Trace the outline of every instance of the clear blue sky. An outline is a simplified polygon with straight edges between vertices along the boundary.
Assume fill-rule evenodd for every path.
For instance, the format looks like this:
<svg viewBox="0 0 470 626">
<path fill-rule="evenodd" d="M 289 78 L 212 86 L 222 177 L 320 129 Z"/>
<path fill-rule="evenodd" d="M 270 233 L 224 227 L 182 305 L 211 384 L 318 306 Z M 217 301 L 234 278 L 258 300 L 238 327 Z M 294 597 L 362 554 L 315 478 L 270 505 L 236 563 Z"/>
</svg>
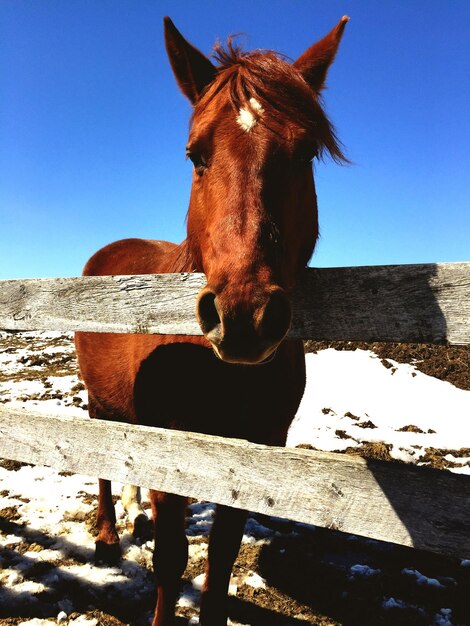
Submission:
<svg viewBox="0 0 470 626">
<path fill-rule="evenodd" d="M 330 72 L 325 106 L 354 165 L 342 168 L 330 161 L 315 166 L 322 235 L 312 265 L 327 266 L 459 261 L 470 260 L 470 221 L 469 198 L 470 170 L 470 2 L 466 0 L 240 0 L 226 3 L 202 0 L 0 0 L 0 278 L 63 276 L 79 275 L 86 259 L 102 245 L 125 236 L 183 240 L 192 166 L 184 158 L 190 108 L 174 82 L 164 48 L 161 18 L 168 13 L 185 36 L 207 54 L 215 41 L 243 31 L 246 48 L 271 48 L 295 58 L 322 36 L 346 13 L 350 17 L 338 56 Z"/>
</svg>

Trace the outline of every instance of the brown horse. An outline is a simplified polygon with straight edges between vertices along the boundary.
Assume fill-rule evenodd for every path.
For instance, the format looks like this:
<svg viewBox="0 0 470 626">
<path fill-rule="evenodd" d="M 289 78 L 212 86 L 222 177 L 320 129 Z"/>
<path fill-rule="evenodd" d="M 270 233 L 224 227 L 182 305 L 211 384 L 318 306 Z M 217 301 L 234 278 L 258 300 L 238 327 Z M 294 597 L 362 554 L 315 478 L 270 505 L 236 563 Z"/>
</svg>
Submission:
<svg viewBox="0 0 470 626">
<path fill-rule="evenodd" d="M 204 336 L 160 336 L 77 333 L 76 344 L 81 371 L 88 388 L 90 417 L 241 438 L 264 444 L 284 445 L 288 429 L 301 399 L 306 381 L 303 342 L 285 339 L 291 320 L 291 295 L 297 278 L 312 255 L 318 235 L 317 206 L 311 161 L 326 151 L 338 162 L 344 158 L 332 127 L 321 106 L 320 93 L 348 19 L 344 17 L 330 33 L 291 64 L 273 52 L 242 52 L 229 41 L 227 47 L 216 46 L 216 65 L 183 38 L 169 18 L 165 18 L 166 47 L 177 82 L 194 107 L 186 154 L 195 166 L 187 222 L 187 238 L 179 245 L 162 241 L 127 239 L 109 245 L 97 252 L 85 266 L 85 275 L 145 274 L 175 272 L 204 272 L 208 282 L 197 298 L 196 315 Z M 187 562 L 187 541 L 184 528 L 186 498 L 153 490 L 150 494 L 155 530 L 154 564 L 158 596 L 153 626 L 173 625 L 180 579 Z M 201 601 L 200 625 L 225 626 L 227 619 L 227 586 L 240 544 L 247 512 L 218 505 L 210 539 L 206 578 Z M 109 561 L 120 553 L 110 481 L 100 480 L 97 557 Z"/>
</svg>

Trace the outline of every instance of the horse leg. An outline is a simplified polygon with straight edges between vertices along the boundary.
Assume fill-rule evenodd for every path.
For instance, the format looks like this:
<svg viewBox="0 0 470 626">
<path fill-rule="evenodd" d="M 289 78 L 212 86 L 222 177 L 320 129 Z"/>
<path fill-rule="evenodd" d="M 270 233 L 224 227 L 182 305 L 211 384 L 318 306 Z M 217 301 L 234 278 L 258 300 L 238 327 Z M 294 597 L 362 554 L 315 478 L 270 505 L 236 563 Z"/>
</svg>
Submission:
<svg viewBox="0 0 470 626">
<path fill-rule="evenodd" d="M 143 542 L 150 540 L 153 535 L 153 523 L 147 516 L 141 504 L 141 494 L 140 487 L 133 485 L 124 485 L 121 496 L 123 506 L 128 516 L 128 525 L 132 530 L 134 538 L 139 539 Z"/>
<path fill-rule="evenodd" d="M 153 561 L 157 584 L 157 602 L 152 626 L 173 626 L 175 617 L 174 616 L 176 603 L 179 594 L 181 577 L 186 567 L 188 556 L 188 543 L 185 531 L 185 514 L 187 502 L 186 497 L 150 490 L 150 497 L 155 527 L 155 544 Z"/>
<path fill-rule="evenodd" d="M 121 552 L 119 542 L 119 537 L 115 528 L 116 520 L 114 505 L 112 498 L 111 483 L 109 480 L 99 479 L 99 494 L 97 519 L 98 535 L 96 539 L 95 558 L 96 562 L 102 562 L 108 564 L 116 564 L 121 559 Z"/>
<path fill-rule="evenodd" d="M 201 600 L 200 621 L 200 626 L 226 626 L 228 613 L 228 587 L 234 562 L 238 553 L 248 513 L 246 511 L 218 505 L 209 540 L 208 557 L 206 568 L 206 577 Z"/>
</svg>

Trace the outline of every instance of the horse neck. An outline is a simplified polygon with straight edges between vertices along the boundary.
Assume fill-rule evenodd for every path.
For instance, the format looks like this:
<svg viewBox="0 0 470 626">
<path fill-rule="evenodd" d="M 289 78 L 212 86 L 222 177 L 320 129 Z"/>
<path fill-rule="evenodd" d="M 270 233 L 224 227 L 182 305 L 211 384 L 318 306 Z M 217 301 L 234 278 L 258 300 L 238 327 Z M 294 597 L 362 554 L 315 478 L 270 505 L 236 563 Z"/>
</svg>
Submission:
<svg viewBox="0 0 470 626">
<path fill-rule="evenodd" d="M 192 272 L 199 271 L 194 262 L 190 253 L 187 238 L 184 241 L 174 247 L 165 254 L 165 258 L 163 262 L 161 271 L 164 273 L 169 273 Z"/>
</svg>

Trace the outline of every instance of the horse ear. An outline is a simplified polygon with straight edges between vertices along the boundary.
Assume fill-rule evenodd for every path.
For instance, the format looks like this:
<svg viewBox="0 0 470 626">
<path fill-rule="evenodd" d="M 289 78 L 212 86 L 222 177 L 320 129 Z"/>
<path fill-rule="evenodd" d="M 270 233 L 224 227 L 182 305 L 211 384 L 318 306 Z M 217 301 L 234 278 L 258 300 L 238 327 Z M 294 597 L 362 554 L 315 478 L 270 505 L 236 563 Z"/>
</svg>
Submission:
<svg viewBox="0 0 470 626">
<path fill-rule="evenodd" d="M 302 74 L 304 78 L 313 90 L 317 92 L 321 90 L 324 84 L 329 67 L 334 59 L 346 24 L 350 17 L 344 16 L 334 28 L 322 39 L 305 51 L 293 64 Z"/>
<path fill-rule="evenodd" d="M 179 86 L 186 97 L 194 104 L 205 87 L 214 80 L 216 69 L 206 56 L 188 42 L 184 38 L 174 25 L 172 21 L 169 17 L 164 17 L 164 23 L 165 43 L 168 56 L 175 76 Z"/>
</svg>

